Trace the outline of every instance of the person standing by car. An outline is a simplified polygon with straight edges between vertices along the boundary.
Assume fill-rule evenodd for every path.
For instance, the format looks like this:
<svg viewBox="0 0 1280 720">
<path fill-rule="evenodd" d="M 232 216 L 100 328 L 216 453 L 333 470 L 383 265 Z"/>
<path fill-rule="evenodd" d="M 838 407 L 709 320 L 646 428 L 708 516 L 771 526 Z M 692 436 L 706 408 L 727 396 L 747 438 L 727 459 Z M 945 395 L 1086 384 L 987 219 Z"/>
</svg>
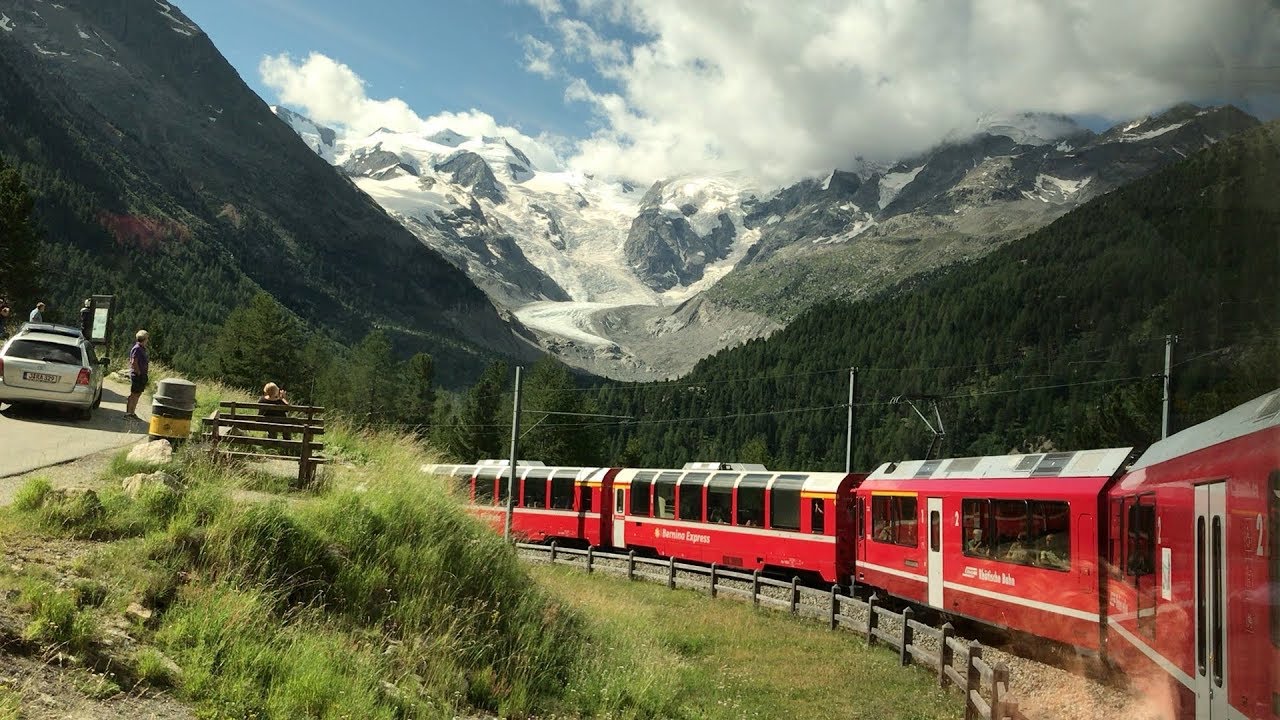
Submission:
<svg viewBox="0 0 1280 720">
<path fill-rule="evenodd" d="M 0 299 L 0 345 L 8 339 L 8 327 L 11 310 L 10 306 Z"/>
<path fill-rule="evenodd" d="M 85 339 L 90 339 L 90 335 L 92 322 L 92 316 L 91 299 L 85 299 L 82 307 L 80 311 L 80 325 L 82 334 Z"/>
<path fill-rule="evenodd" d="M 149 359 L 147 349 L 149 341 L 149 333 L 145 330 L 139 330 L 135 337 L 136 341 L 129 353 L 129 370 L 131 385 L 126 405 L 125 418 L 139 419 L 135 411 L 141 395 L 148 383 Z"/>
<path fill-rule="evenodd" d="M 43 312 L 46 306 L 44 302 L 38 302 L 36 306 L 29 315 L 29 322 L 34 323 L 39 323 L 43 322 Z"/>
</svg>

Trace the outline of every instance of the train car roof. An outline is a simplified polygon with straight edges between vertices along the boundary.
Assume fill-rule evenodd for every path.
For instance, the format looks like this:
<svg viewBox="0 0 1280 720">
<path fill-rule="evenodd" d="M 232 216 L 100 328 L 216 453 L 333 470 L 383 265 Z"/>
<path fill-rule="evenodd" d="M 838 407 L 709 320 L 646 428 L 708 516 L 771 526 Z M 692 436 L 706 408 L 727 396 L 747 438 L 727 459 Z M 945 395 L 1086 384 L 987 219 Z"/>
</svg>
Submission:
<svg viewBox="0 0 1280 720">
<path fill-rule="evenodd" d="M 1119 471 L 1132 452 L 1132 448 L 1110 448 L 1092 450 L 944 459 L 938 460 L 915 460 L 885 463 L 868 476 L 865 482 L 914 480 L 999 479 L 1109 477 Z"/>
<path fill-rule="evenodd" d="M 1264 429 L 1280 425 L 1280 389 L 1276 389 L 1238 406 L 1214 418 L 1176 433 L 1151 445 L 1132 466 L 1131 470 L 1137 470 L 1188 454 Z"/>
<path fill-rule="evenodd" d="M 637 474 L 646 472 L 658 474 L 665 473 L 678 473 L 682 478 L 688 474 L 697 474 L 709 477 L 732 476 L 736 485 L 745 476 L 764 476 L 770 484 L 779 479 L 795 480 L 802 481 L 801 492 L 808 493 L 836 493 L 841 485 L 851 474 L 840 472 L 785 472 L 766 470 L 718 470 L 698 469 L 692 470 L 669 468 L 623 468 L 615 478 L 615 483 L 621 485 L 629 485 Z"/>
<path fill-rule="evenodd" d="M 492 477 L 507 475 L 508 462 L 483 461 L 475 464 L 425 464 L 420 468 L 423 473 L 468 478 L 480 471 L 485 471 L 485 475 Z M 570 466 L 548 466 L 540 462 L 526 464 L 522 461 L 517 467 L 518 477 L 525 477 L 528 472 L 536 470 L 548 472 L 548 478 L 553 471 L 556 477 L 562 478 L 572 474 L 579 480 L 584 480 L 598 471 L 607 468 Z"/>
</svg>

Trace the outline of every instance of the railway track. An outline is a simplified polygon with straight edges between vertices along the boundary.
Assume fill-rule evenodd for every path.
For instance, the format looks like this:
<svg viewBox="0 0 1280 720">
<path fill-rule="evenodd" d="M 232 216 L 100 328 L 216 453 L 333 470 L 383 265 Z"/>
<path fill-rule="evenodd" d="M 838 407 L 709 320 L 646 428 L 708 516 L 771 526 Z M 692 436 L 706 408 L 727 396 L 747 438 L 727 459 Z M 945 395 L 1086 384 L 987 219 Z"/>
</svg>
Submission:
<svg viewBox="0 0 1280 720">
<path fill-rule="evenodd" d="M 992 663 L 1004 663 L 1010 670 L 1010 689 L 1017 698 L 1021 715 L 1029 720 L 1110 720 L 1117 718 L 1140 720 L 1163 720 L 1160 698 L 1143 698 L 1091 676 L 1096 662 L 1065 652 L 1050 652 L 1036 639 L 983 632 L 984 659 Z M 830 615 L 830 600 L 825 594 L 799 593 L 798 615 L 826 623 Z M 676 588 L 707 592 L 708 582 L 706 574 L 680 569 L 678 563 L 674 579 Z M 660 568 L 640 566 L 634 572 L 635 579 L 666 584 L 669 580 L 667 571 Z M 792 600 L 791 589 L 761 584 L 757 589 L 761 596 L 788 603 Z M 518 548 L 518 554 L 525 562 L 550 564 L 548 552 Z M 628 561 L 596 555 L 591 562 L 597 568 L 627 569 Z M 722 577 L 717 580 L 717 587 L 752 591 L 752 582 Z M 586 557 L 579 555 L 559 554 L 555 563 L 586 569 Z M 936 641 L 928 637 L 918 637 L 915 644 L 936 651 Z M 902 632 L 895 620 L 882 620 L 882 627 L 893 633 Z M 865 623 L 866 610 L 851 610 L 849 615 Z"/>
</svg>

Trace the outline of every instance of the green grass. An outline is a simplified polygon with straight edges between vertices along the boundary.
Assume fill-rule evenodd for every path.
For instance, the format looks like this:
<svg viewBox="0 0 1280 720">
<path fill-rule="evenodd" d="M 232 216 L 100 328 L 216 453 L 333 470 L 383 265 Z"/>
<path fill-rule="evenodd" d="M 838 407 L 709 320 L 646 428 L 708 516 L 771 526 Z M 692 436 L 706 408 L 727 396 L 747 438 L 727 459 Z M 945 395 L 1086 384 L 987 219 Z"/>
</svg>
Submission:
<svg viewBox="0 0 1280 720">
<path fill-rule="evenodd" d="M 21 711 L 22 701 L 21 695 L 15 691 L 4 687 L 0 687 L 0 720 L 20 720 L 22 717 Z"/>
<path fill-rule="evenodd" d="M 828 631 L 823 625 L 724 599 L 715 601 L 693 591 L 671 591 L 659 585 L 586 575 L 577 569 L 537 566 L 530 570 L 542 585 L 553 589 L 592 620 L 591 630 L 608 643 L 609 652 L 615 659 L 607 669 L 644 688 L 656 702 L 668 691 L 670 706 L 662 708 L 671 717 L 704 718 L 788 718 L 830 717 L 878 719 L 930 720 L 961 717 L 961 698 L 938 690 L 933 674 L 900 666 L 897 654 L 883 648 L 871 649 L 849 633 Z M 608 694 L 608 680 L 603 677 L 592 691 Z"/>
<path fill-rule="evenodd" d="M 119 455 L 108 467 L 101 492 L 57 492 L 37 478 L 22 488 L 19 503 L 0 513 L 0 528 L 105 542 L 73 563 L 74 578 L 61 591 L 43 574 L 0 575 L 0 591 L 17 586 L 31 641 L 50 646 L 94 646 L 97 619 L 127 614 L 141 647 L 128 658 L 117 658 L 102 682 L 82 677 L 83 693 L 97 697 L 140 684 L 170 688 L 208 717 L 430 718 L 484 712 L 508 717 L 713 718 L 827 716 L 832 707 L 848 707 L 855 717 L 950 718 L 959 703 L 931 688 L 928 677 L 898 668 L 894 654 L 867 650 L 847 635 L 830 634 L 815 626 L 686 593 L 592 578 L 556 569 L 528 570 L 498 536 L 466 513 L 448 483 L 418 470 L 430 458 L 409 436 L 358 431 L 337 421 L 326 441 L 343 466 L 332 482 L 305 492 L 289 491 L 276 501 L 235 501 L 247 480 L 232 466 L 212 462 L 198 447 L 182 449 L 163 469 L 177 478 L 176 487 L 155 487 L 132 498 L 117 489 L 120 479 L 139 469 Z"/>
<path fill-rule="evenodd" d="M 81 611 L 73 594 L 59 590 L 47 581 L 31 577 L 25 577 L 21 579 L 16 606 L 19 610 L 27 614 L 30 619 L 22 634 L 25 640 L 78 652 L 87 648 L 94 642 L 97 631 L 96 621 L 89 612 Z"/>
</svg>

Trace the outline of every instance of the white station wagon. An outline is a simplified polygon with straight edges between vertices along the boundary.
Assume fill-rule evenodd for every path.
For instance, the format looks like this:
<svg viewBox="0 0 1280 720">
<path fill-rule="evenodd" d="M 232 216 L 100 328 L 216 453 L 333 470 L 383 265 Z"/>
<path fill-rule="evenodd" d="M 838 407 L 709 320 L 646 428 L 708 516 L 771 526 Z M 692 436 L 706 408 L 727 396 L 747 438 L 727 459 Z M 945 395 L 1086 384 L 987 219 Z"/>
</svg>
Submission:
<svg viewBox="0 0 1280 720">
<path fill-rule="evenodd" d="M 76 409 L 81 420 L 88 420 L 101 402 L 104 367 L 95 355 L 93 347 L 82 335 L 78 328 L 49 324 L 27 323 L 0 350 L 0 402 L 13 405 L 44 404 Z"/>
</svg>

